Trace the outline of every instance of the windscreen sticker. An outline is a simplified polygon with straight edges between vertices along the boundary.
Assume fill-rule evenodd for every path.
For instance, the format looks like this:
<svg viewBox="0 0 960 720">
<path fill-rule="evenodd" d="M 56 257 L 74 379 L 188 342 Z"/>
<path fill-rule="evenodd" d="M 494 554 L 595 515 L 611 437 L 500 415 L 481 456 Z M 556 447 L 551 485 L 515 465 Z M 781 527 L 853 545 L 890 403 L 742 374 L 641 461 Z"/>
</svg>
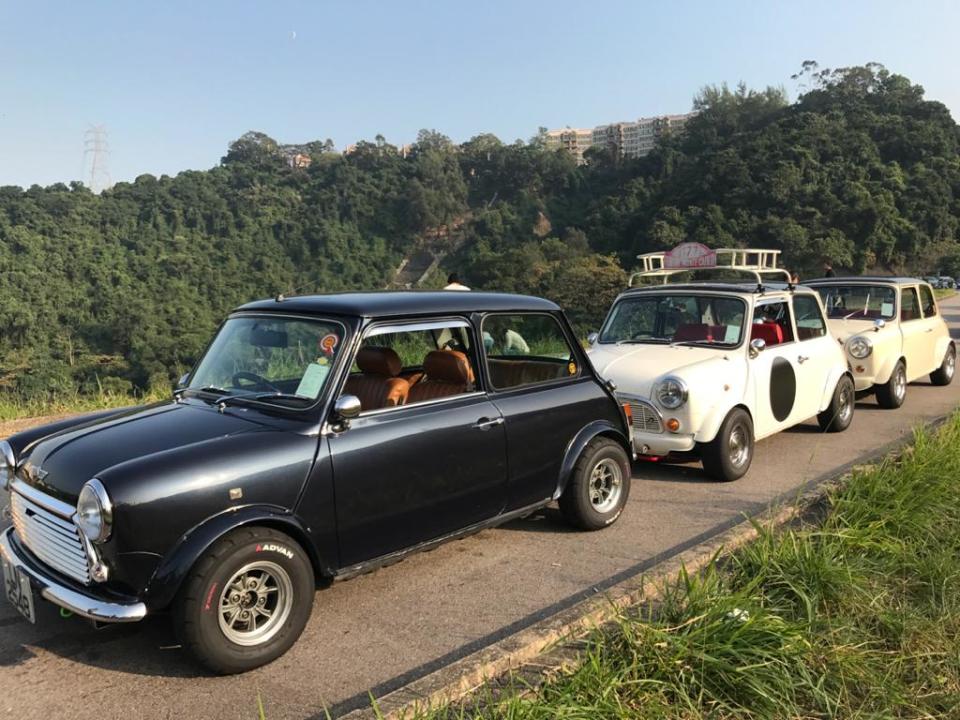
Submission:
<svg viewBox="0 0 960 720">
<path fill-rule="evenodd" d="M 330 333 L 321 338 L 319 345 L 322 352 L 327 355 L 332 355 L 339 342 L 338 336 L 332 333 Z"/>
<path fill-rule="evenodd" d="M 296 395 L 307 398 L 316 399 L 330 370 L 330 366 L 326 364 L 314 363 L 309 363 L 295 393 Z"/>
<path fill-rule="evenodd" d="M 729 344 L 736 343 L 740 336 L 741 330 L 741 326 L 735 325 L 727 325 L 723 342 Z"/>
<path fill-rule="evenodd" d="M 881 304 L 881 314 L 885 316 L 893 316 L 893 303 L 885 302 Z"/>
</svg>

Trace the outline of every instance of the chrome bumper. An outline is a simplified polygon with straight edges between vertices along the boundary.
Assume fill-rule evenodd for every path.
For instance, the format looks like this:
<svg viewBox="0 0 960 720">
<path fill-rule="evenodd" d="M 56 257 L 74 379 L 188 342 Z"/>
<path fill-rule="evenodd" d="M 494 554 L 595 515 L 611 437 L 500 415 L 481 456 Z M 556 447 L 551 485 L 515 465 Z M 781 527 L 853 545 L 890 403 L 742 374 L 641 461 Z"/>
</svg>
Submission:
<svg viewBox="0 0 960 720">
<path fill-rule="evenodd" d="M 673 452 L 689 452 L 696 447 L 695 435 L 689 434 L 677 434 L 663 433 L 657 434 L 635 431 L 632 439 L 635 452 L 639 455 L 665 456 Z"/>
<path fill-rule="evenodd" d="M 69 588 L 38 570 L 19 555 L 11 542 L 14 529 L 10 528 L 0 534 L 0 555 L 15 568 L 24 573 L 29 577 L 35 589 L 38 589 L 42 598 L 81 617 L 104 623 L 124 623 L 141 621 L 146 615 L 146 606 L 143 602 L 127 603 L 115 603 Z"/>
</svg>

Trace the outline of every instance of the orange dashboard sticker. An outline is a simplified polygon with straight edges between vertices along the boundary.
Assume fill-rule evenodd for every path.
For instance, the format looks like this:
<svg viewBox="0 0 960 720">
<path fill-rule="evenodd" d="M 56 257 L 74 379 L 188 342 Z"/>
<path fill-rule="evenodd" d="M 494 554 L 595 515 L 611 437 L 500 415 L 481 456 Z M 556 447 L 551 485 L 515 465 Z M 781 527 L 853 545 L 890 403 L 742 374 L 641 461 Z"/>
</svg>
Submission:
<svg viewBox="0 0 960 720">
<path fill-rule="evenodd" d="M 324 336 L 319 343 L 321 349 L 324 353 L 329 355 L 333 354 L 334 350 L 339 343 L 339 339 L 336 335 L 331 333 Z"/>
</svg>

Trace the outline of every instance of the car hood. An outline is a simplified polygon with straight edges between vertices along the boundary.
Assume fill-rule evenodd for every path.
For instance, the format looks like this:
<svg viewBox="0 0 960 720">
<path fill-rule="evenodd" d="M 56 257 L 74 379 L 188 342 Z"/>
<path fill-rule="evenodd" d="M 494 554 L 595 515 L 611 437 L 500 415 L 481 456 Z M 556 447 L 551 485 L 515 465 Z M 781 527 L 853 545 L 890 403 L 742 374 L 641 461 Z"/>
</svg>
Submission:
<svg viewBox="0 0 960 720">
<path fill-rule="evenodd" d="M 75 503 L 81 488 L 90 479 L 117 465 L 174 449 L 258 429 L 258 424 L 227 413 L 222 414 L 197 405 L 170 402 L 137 409 L 133 411 L 82 424 L 40 439 L 28 448 L 18 475 L 23 480 L 44 492 L 70 504 Z"/>
<path fill-rule="evenodd" d="M 654 382 L 668 374 L 683 375 L 683 369 L 707 362 L 721 360 L 729 354 L 729 350 L 691 346 L 677 346 L 646 344 L 601 345 L 597 344 L 587 352 L 600 376 L 613 381 L 618 392 L 641 397 L 650 397 Z"/>
<path fill-rule="evenodd" d="M 872 338 L 876 332 L 878 334 L 886 332 L 895 326 L 893 321 L 889 321 L 886 326 L 878 331 L 876 331 L 874 320 L 868 319 L 829 319 L 828 326 L 831 334 L 841 342 L 839 343 L 844 343 L 850 338 L 856 335 L 866 335 Z"/>
</svg>

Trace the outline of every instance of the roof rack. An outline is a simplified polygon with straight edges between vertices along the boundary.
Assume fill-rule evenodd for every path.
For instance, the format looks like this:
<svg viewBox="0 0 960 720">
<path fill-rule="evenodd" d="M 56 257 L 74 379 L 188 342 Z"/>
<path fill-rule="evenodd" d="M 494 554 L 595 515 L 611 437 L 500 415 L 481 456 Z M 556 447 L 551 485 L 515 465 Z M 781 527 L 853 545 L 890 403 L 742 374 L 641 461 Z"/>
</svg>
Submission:
<svg viewBox="0 0 960 720">
<path fill-rule="evenodd" d="M 781 251 L 777 250 L 750 248 L 727 248 L 711 249 L 699 243 L 683 243 L 672 250 L 647 253 L 638 256 L 643 269 L 631 274 L 628 287 L 635 287 L 641 279 L 663 277 L 663 283 L 667 284 L 671 276 L 695 270 L 718 270 L 742 272 L 752 275 L 757 282 L 759 290 L 763 287 L 763 274 L 783 274 L 788 285 L 792 289 L 792 277 L 786 269 L 776 266 Z"/>
</svg>

